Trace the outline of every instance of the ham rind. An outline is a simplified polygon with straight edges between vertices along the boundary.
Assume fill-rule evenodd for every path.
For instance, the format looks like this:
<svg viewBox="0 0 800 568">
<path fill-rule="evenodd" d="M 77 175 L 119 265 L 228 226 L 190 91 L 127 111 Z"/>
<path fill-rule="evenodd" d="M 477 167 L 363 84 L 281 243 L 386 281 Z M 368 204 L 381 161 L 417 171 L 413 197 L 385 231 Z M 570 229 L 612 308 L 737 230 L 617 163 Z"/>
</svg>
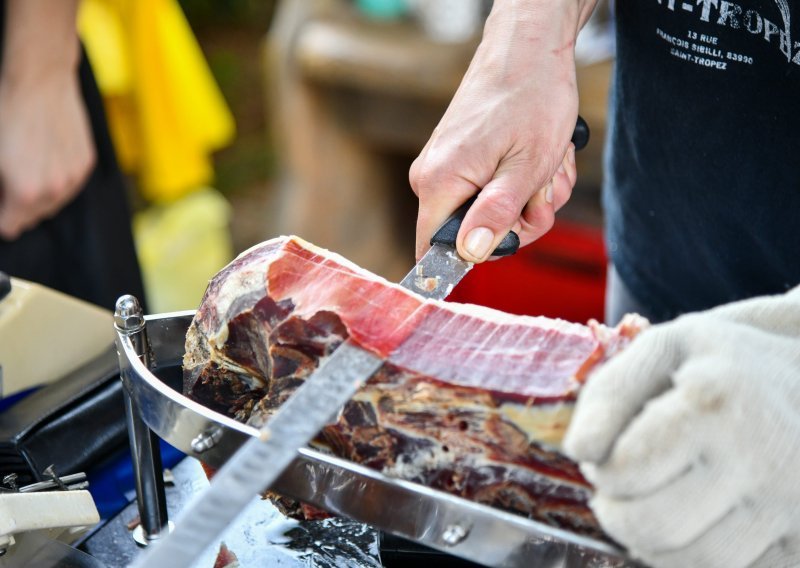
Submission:
<svg viewBox="0 0 800 568">
<path fill-rule="evenodd" d="M 266 242 L 243 253 L 212 280 L 189 331 L 183 369 L 187 395 L 227 415 L 259 427 L 340 343 L 349 338 L 386 362 L 345 407 L 335 423 L 324 428 L 315 443 L 339 455 L 381 471 L 589 535 L 602 535 L 587 505 L 591 490 L 575 464 L 556 451 L 570 418 L 577 390 L 592 368 L 624 346 L 645 322 L 630 318 L 614 330 L 593 322 L 587 326 L 539 317 L 515 316 L 477 306 L 428 300 L 365 271 L 341 257 L 291 236 Z"/>
</svg>

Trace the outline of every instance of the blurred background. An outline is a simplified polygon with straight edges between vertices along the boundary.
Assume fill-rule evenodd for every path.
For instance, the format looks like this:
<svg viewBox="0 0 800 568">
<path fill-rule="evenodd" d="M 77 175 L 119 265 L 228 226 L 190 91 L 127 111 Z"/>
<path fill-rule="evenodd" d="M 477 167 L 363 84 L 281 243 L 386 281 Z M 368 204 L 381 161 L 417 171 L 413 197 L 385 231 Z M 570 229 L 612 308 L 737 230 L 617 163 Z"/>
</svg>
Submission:
<svg viewBox="0 0 800 568">
<path fill-rule="evenodd" d="M 476 48 L 492 0 L 83 0 L 78 24 L 102 92 L 117 153 L 130 182 L 131 197 L 135 207 L 134 232 L 151 312 L 196 308 L 209 278 L 240 252 L 257 243 L 280 234 L 293 234 L 336 252 L 389 279 L 398 280 L 412 267 L 416 202 L 408 183 L 408 169 L 446 108 Z M 608 81 L 614 51 L 608 5 L 602 3 L 576 45 L 581 113 L 593 130 L 589 146 L 578 155 L 578 183 L 570 202 L 559 214 L 554 231 L 513 257 L 483 265 L 468 275 L 450 299 L 487 305 L 515 313 L 556 317 L 583 322 L 592 317 L 601 320 L 606 262 L 599 201 Z"/>
</svg>

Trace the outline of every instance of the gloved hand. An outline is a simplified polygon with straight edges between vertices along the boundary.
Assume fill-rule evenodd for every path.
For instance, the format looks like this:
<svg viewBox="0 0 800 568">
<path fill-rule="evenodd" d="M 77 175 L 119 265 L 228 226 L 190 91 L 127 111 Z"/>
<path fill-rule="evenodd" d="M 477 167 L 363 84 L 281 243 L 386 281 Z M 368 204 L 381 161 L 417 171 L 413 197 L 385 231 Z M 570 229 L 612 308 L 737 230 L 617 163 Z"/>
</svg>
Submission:
<svg viewBox="0 0 800 568">
<path fill-rule="evenodd" d="M 682 317 L 645 331 L 624 351 L 590 377 L 580 396 L 564 444 L 565 452 L 580 463 L 582 471 L 597 489 L 591 505 L 604 529 L 634 555 L 654 567 L 681 567 L 800 566 L 800 287 L 784 295 L 749 300 Z"/>
</svg>

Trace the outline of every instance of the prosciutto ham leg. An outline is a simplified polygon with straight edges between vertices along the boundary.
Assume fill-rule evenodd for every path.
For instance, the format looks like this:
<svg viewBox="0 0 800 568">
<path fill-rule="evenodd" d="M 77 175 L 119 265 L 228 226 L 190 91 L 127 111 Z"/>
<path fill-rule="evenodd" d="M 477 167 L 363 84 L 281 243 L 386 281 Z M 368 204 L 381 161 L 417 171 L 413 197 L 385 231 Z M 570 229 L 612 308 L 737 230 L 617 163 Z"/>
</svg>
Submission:
<svg viewBox="0 0 800 568">
<path fill-rule="evenodd" d="M 589 535 L 602 535 L 587 505 L 591 490 L 575 464 L 556 451 L 569 421 L 577 390 L 593 367 L 623 348 L 646 322 L 638 317 L 628 318 L 614 330 L 593 322 L 586 326 L 540 317 L 515 316 L 477 306 L 427 300 L 361 269 L 340 256 L 295 238 L 281 237 L 248 250 L 213 278 L 187 335 L 184 369 L 185 392 L 192 398 L 226 415 L 259 427 L 340 343 L 349 338 L 386 361 L 384 365 L 346 406 L 335 423 L 325 427 L 315 443 L 344 457 L 396 476 Z"/>
</svg>

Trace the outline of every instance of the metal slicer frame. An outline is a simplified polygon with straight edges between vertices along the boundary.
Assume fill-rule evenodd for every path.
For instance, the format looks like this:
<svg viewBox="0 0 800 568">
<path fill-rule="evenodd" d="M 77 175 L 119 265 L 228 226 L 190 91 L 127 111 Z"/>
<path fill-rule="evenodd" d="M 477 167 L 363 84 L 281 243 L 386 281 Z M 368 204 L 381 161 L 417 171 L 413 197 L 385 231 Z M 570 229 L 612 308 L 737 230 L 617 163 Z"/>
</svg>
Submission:
<svg viewBox="0 0 800 568">
<path fill-rule="evenodd" d="M 515 568 L 530 567 L 608 567 L 637 566 L 622 551 L 607 543 L 581 536 L 516 515 L 403 480 L 391 478 L 368 468 L 309 449 L 299 449 L 295 460 L 273 485 L 274 491 L 333 513 L 365 523 L 384 531 L 486 566 Z M 118 303 L 115 321 L 121 378 L 125 387 L 126 411 L 134 463 L 134 470 L 144 544 L 158 538 L 168 525 L 157 435 L 180 450 L 212 467 L 220 467 L 248 438 L 258 435 L 258 430 L 217 413 L 189 399 L 157 377 L 153 372 L 181 365 L 185 335 L 195 311 L 143 316 L 134 297 L 126 296 Z"/>
</svg>

